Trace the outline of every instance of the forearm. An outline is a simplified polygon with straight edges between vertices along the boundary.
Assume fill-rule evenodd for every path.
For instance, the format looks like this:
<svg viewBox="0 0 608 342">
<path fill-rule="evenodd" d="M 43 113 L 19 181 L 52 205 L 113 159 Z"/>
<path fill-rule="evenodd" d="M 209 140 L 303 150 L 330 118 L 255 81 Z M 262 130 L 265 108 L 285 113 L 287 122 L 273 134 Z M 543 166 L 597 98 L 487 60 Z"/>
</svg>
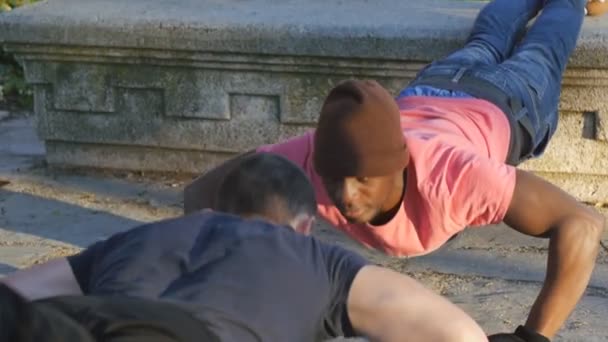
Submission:
<svg viewBox="0 0 608 342">
<path fill-rule="evenodd" d="M 230 172 L 234 168 L 243 160 L 248 156 L 256 152 L 251 150 L 225 162 L 222 164 L 206 172 L 187 185 L 184 191 L 184 213 L 187 214 L 203 209 L 214 209 L 217 192 L 226 174 Z"/>
<path fill-rule="evenodd" d="M 58 258 L 41 265 L 34 266 L 28 269 L 20 270 L 8 275 L 4 278 L 0 279 L 0 281 L 10 287 L 28 300 L 35 300 L 50 297 L 64 295 L 82 295 L 82 292 L 68 262 L 65 258 Z"/>
<path fill-rule="evenodd" d="M 412 278 L 387 269 L 375 266 L 366 266 L 359 273 L 351 286 L 347 305 L 349 318 L 354 329 L 361 335 L 375 342 L 424 341 L 465 342 L 487 342 L 486 335 L 478 324 L 460 308 L 442 297 L 434 293 Z"/>
<path fill-rule="evenodd" d="M 406 329 L 401 323 L 395 322 L 395 324 L 390 323 L 383 327 L 387 330 L 374 337 L 369 337 L 370 342 L 401 342 L 406 338 L 407 341 L 418 341 L 422 342 L 431 341 L 454 342 L 488 342 L 485 332 L 471 320 L 467 321 L 443 321 L 438 319 L 428 323 L 420 322 L 415 326 Z"/>
<path fill-rule="evenodd" d="M 206 173 L 197 178 L 184 189 L 184 214 L 189 214 L 202 209 L 214 209 L 214 204 L 215 196 L 217 192 L 217 182 L 221 181 L 221 179 L 210 179 Z"/>
<path fill-rule="evenodd" d="M 547 337 L 552 338 L 569 316 L 586 289 L 594 267 L 599 245 L 599 241 L 603 227 L 603 220 L 589 217 L 590 218 L 567 220 L 553 230 L 551 234 L 546 275 L 544 285 L 530 312 L 526 325 Z"/>
</svg>

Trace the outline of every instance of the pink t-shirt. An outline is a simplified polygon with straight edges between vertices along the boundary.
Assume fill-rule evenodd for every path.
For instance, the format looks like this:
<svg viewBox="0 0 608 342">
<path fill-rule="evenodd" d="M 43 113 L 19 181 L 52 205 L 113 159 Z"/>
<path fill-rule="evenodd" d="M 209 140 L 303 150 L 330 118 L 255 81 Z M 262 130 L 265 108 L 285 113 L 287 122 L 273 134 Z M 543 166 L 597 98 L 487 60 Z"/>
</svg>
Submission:
<svg viewBox="0 0 608 342">
<path fill-rule="evenodd" d="M 510 204 L 515 184 L 515 168 L 504 163 L 508 152 L 510 133 L 508 120 L 499 108 L 484 100 L 465 98 L 420 97 L 412 96 L 398 100 L 401 116 L 401 125 L 411 159 L 407 169 L 407 182 L 402 207 L 389 223 L 381 226 L 349 223 L 330 200 L 320 179 L 313 167 L 313 147 L 314 131 L 278 144 L 261 146 L 258 150 L 280 154 L 302 167 L 311 180 L 316 192 L 319 215 L 366 246 L 377 249 L 394 256 L 412 256 L 426 254 L 438 248 L 452 236 L 466 227 L 496 223 L 502 221 Z"/>
</svg>

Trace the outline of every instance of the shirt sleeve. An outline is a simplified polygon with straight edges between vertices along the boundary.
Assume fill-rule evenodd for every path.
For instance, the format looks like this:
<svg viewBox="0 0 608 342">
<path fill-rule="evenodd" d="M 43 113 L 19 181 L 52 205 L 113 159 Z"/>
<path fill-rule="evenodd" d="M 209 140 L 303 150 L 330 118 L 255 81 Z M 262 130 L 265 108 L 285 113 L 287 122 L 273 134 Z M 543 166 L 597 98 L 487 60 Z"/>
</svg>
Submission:
<svg viewBox="0 0 608 342">
<path fill-rule="evenodd" d="M 105 240 L 99 241 L 91 245 L 84 250 L 77 254 L 67 257 L 67 260 L 84 295 L 90 293 L 91 278 L 93 273 L 93 268 L 104 255 L 107 250 L 111 250 L 123 241 L 128 232 L 123 232 L 114 235 Z"/>
<path fill-rule="evenodd" d="M 79 253 L 68 257 L 67 260 L 84 295 L 89 293 L 89 288 L 91 269 L 97 256 L 105 241 L 100 241 L 95 243 Z"/>
<path fill-rule="evenodd" d="M 306 171 L 308 171 L 309 166 L 312 165 L 311 160 L 314 131 L 310 131 L 300 136 L 294 137 L 282 142 L 276 144 L 260 146 L 257 150 L 257 152 L 265 152 L 277 154 L 282 156 L 304 169 Z"/>
<path fill-rule="evenodd" d="M 443 177 L 437 182 L 446 187 L 445 192 L 447 197 L 445 209 L 455 224 L 462 227 L 492 224 L 498 223 L 503 220 L 510 205 L 515 187 L 516 170 L 514 167 L 493 159 L 487 158 L 470 151 L 453 150 L 443 157 L 447 160 Z"/>
<path fill-rule="evenodd" d="M 338 246 L 332 245 L 324 245 L 324 257 L 330 284 L 330 303 L 325 318 L 325 326 L 326 332 L 329 336 L 334 337 L 344 336 L 347 337 L 354 337 L 355 333 L 349 319 L 346 305 L 351 286 L 354 279 L 358 272 L 365 266 L 370 263 L 361 256 Z"/>
</svg>

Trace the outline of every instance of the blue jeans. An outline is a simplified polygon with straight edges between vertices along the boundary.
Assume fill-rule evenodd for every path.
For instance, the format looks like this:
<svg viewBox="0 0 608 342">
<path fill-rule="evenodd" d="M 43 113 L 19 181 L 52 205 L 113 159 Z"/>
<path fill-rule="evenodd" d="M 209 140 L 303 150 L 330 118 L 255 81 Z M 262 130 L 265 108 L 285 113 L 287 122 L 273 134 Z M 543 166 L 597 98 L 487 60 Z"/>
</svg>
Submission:
<svg viewBox="0 0 608 342">
<path fill-rule="evenodd" d="M 587 0 L 495 0 L 484 7 L 479 14 L 464 47 L 443 59 L 433 62 L 422 70 L 408 88 L 402 91 L 399 97 L 415 95 L 432 96 L 450 96 L 463 97 L 469 94 L 479 97 L 475 94 L 442 87 L 426 87 L 424 79 L 443 77 L 456 83 L 462 78 L 478 80 L 488 82 L 504 93 L 507 97 L 519 100 L 523 108 L 507 113 L 514 122 L 524 121 L 531 145 L 528 151 L 524 151 L 521 160 L 541 155 L 555 132 L 558 120 L 558 107 L 563 73 L 570 56 L 575 48 L 584 16 L 584 8 Z M 526 31 L 526 24 L 543 9 L 531 27 Z"/>
</svg>

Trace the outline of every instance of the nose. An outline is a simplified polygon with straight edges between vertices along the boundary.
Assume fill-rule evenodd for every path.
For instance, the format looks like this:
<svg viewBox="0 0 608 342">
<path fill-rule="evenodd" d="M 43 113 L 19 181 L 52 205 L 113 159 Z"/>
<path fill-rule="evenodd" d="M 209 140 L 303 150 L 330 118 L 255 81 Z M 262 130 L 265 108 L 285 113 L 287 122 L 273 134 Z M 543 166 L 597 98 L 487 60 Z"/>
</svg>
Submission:
<svg viewBox="0 0 608 342">
<path fill-rule="evenodd" d="M 352 209 L 355 205 L 359 196 L 359 192 L 356 183 L 346 178 L 343 183 L 341 188 L 341 192 L 340 196 L 344 205 L 345 209 Z"/>
</svg>

